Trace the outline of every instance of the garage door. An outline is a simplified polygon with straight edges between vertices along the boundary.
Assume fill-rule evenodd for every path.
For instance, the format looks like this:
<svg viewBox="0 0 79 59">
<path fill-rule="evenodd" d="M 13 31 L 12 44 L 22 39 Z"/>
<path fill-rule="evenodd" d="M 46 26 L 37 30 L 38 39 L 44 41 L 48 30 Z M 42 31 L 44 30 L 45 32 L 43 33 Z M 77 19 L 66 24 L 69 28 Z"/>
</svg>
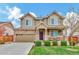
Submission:
<svg viewBox="0 0 79 59">
<path fill-rule="evenodd" d="M 17 35 L 16 36 L 16 40 L 14 41 L 19 42 L 33 42 L 35 39 L 35 34 L 28 34 L 30 35 L 26 34 L 22 35 L 24 34 L 21 35 L 19 34 Z"/>
</svg>

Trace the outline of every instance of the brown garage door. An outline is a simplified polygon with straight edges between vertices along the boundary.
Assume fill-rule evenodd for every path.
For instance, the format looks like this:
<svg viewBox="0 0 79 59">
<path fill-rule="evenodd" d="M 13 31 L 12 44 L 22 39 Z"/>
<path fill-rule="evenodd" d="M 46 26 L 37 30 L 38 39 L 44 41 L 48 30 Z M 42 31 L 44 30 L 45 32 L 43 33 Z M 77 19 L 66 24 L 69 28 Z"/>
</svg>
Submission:
<svg viewBox="0 0 79 59">
<path fill-rule="evenodd" d="M 17 36 L 16 34 L 16 42 L 33 42 L 35 39 L 35 34 L 28 34 L 30 35 L 26 34 L 21 34 L 23 35 L 18 34 Z"/>
</svg>

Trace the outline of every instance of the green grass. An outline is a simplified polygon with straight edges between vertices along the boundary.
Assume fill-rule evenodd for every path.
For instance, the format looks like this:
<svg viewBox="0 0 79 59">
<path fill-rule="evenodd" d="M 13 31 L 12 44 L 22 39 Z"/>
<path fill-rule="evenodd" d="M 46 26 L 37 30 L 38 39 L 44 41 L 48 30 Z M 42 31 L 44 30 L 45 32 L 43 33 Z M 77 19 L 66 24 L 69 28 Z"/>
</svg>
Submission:
<svg viewBox="0 0 79 59">
<path fill-rule="evenodd" d="M 73 46 L 75 47 L 65 46 L 60 46 L 62 47 L 54 46 L 49 47 L 51 46 L 36 46 L 30 51 L 29 55 L 79 55 L 79 47 Z"/>
</svg>

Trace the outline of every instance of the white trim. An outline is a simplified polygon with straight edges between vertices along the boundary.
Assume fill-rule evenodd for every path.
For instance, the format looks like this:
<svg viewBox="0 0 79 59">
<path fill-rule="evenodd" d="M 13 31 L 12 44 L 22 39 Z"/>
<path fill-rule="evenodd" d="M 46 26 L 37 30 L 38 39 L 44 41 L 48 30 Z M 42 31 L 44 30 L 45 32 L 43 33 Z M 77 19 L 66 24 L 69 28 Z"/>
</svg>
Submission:
<svg viewBox="0 0 79 59">
<path fill-rule="evenodd" d="M 38 25 L 34 26 L 37 27 L 42 23 L 43 24 L 47 27 L 47 25 L 42 21 L 40 21 Z"/>
<path fill-rule="evenodd" d="M 26 27 L 32 27 L 33 25 L 33 21 L 32 20 L 26 19 L 25 22 Z M 26 21 L 28 20 L 28 22 L 31 21 L 30 25 L 31 23 L 31 26 L 26 25 Z"/>
<path fill-rule="evenodd" d="M 58 19 L 54 18 L 50 19 L 50 25 L 58 25 L 59 21 L 58 23 Z M 52 22 L 53 20 L 53 24 Z"/>
</svg>

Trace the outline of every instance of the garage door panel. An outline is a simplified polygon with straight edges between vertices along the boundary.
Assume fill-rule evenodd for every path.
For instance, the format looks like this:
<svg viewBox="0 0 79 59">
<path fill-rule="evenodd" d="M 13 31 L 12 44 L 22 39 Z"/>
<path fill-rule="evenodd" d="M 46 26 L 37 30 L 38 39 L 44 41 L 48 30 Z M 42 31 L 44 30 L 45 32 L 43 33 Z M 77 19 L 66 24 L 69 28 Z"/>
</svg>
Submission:
<svg viewBox="0 0 79 59">
<path fill-rule="evenodd" d="M 35 35 L 16 35 L 16 41 L 19 42 L 33 42 L 35 39 Z"/>
</svg>

